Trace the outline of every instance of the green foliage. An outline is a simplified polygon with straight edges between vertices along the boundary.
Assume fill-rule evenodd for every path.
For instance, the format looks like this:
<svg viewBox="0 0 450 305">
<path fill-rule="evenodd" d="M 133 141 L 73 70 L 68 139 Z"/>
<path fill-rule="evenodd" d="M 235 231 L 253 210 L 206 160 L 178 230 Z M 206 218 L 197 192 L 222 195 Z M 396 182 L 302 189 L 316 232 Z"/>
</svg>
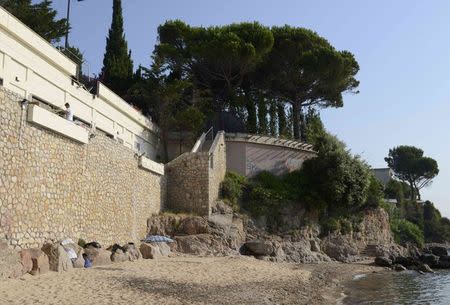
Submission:
<svg viewBox="0 0 450 305">
<path fill-rule="evenodd" d="M 431 158 L 422 156 L 424 153 L 422 149 L 412 146 L 399 146 L 389 150 L 389 153 L 385 160 L 390 168 L 394 171 L 395 176 L 401 180 L 409 183 L 410 187 L 410 200 L 415 200 L 417 196 L 420 201 L 420 190 L 425 187 L 431 184 L 433 178 L 438 175 L 439 171 L 437 162 Z"/>
<path fill-rule="evenodd" d="M 292 137 L 293 126 L 296 130 L 295 138 L 299 139 L 298 128 L 300 124 L 299 114 L 303 108 L 315 105 L 319 107 L 341 107 L 343 103 L 342 92 L 354 91 L 359 82 L 354 78 L 359 68 L 352 54 L 346 51 L 337 51 L 327 41 L 316 33 L 306 29 L 287 26 L 268 28 L 257 23 L 243 23 L 211 27 L 192 27 L 178 20 L 166 22 L 158 28 L 159 40 L 154 52 L 154 62 L 161 66 L 164 73 L 178 79 L 189 79 L 196 90 L 203 90 L 211 96 L 210 107 L 214 112 L 216 117 L 221 117 L 224 111 L 229 111 L 246 121 L 249 133 L 276 134 L 286 138 Z"/>
<path fill-rule="evenodd" d="M 423 232 L 417 225 L 405 219 L 394 219 L 391 223 L 391 229 L 394 235 L 394 238 L 397 243 L 404 245 L 407 243 L 413 243 L 420 247 L 422 247 L 424 243 L 424 239 Z"/>
<path fill-rule="evenodd" d="M 274 39 L 273 48 L 262 65 L 260 74 L 267 78 L 268 86 L 274 95 L 281 99 L 288 101 L 292 106 L 293 131 L 295 139 L 300 139 L 300 114 L 302 107 L 314 105 L 321 107 L 343 107 L 342 92 L 354 92 L 360 83 L 354 78 L 359 69 L 358 64 L 351 53 L 347 51 L 337 51 L 328 41 L 311 30 L 287 26 L 273 27 L 272 32 Z"/>
<path fill-rule="evenodd" d="M 341 230 L 340 222 L 339 219 L 331 217 L 323 220 L 320 225 L 321 225 L 321 230 L 323 235 L 327 235 L 331 233 L 337 232 Z"/>
<path fill-rule="evenodd" d="M 307 112 L 302 121 L 302 136 L 304 141 L 313 144 L 313 145 L 317 143 L 321 137 L 323 137 L 326 133 L 326 132 L 319 113 L 316 109 L 310 107 Z"/>
<path fill-rule="evenodd" d="M 347 150 L 345 145 L 333 136 L 326 134 L 318 139 L 315 147 L 318 152 L 318 157 L 305 161 L 300 171 L 303 178 L 304 197 L 312 204 L 319 204 L 327 206 L 328 212 L 335 213 L 342 211 L 358 210 L 365 205 L 370 184 L 369 167 L 358 156 L 354 156 Z"/>
<path fill-rule="evenodd" d="M 369 187 L 367 191 L 367 197 L 365 205 L 368 207 L 376 208 L 376 207 L 380 206 L 381 203 L 383 199 L 383 186 L 379 180 L 373 175 L 371 175 L 373 174 L 369 175 Z"/>
<path fill-rule="evenodd" d="M 77 244 L 82 248 L 85 248 L 86 242 L 84 239 L 80 238 L 79 239 Z"/>
<path fill-rule="evenodd" d="M 124 35 L 122 9 L 121 0 L 113 0 L 113 9 L 112 22 L 106 42 L 106 50 L 104 56 L 102 69 L 100 78 L 102 82 L 120 96 L 124 97 L 132 83 L 133 75 L 133 63 L 131 59 L 131 52 L 129 52 L 127 42 Z"/>
<path fill-rule="evenodd" d="M 234 172 L 227 172 L 221 186 L 222 196 L 225 200 L 224 201 L 232 207 L 234 211 L 239 211 L 239 204 L 242 197 L 244 193 L 245 188 L 249 186 L 246 177 L 240 175 Z"/>
<path fill-rule="evenodd" d="M 408 185 L 404 182 L 399 181 L 397 180 L 391 179 L 387 184 L 385 187 L 384 192 L 384 197 L 388 199 L 395 199 L 400 203 L 404 201 L 405 199 L 410 197 L 410 189 Z"/>
<path fill-rule="evenodd" d="M 42 37 L 52 43 L 59 42 L 61 37 L 65 36 L 68 30 L 69 30 L 66 19 L 56 19 L 57 12 L 52 7 L 52 1 L 46 0 L 33 4 L 31 0 L 0 0 L 0 5 L 7 10 Z"/>
</svg>

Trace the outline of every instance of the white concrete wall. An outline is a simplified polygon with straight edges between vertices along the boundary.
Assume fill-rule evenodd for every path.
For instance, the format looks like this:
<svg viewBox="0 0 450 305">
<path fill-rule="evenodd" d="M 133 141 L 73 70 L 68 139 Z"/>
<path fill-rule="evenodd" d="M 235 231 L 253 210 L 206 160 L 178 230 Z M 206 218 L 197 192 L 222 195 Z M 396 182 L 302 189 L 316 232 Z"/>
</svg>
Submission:
<svg viewBox="0 0 450 305">
<path fill-rule="evenodd" d="M 28 114 L 27 119 L 28 121 L 54 131 L 65 136 L 81 143 L 86 144 L 89 142 L 89 132 L 88 130 L 69 121 L 61 117 L 38 106 L 34 105 L 30 105 L 28 109 Z"/>
<path fill-rule="evenodd" d="M 56 107 L 62 108 L 66 102 L 70 104 L 76 118 L 85 122 L 123 141 L 123 145 L 140 152 L 145 152 L 148 158 L 155 160 L 159 142 L 157 134 L 158 130 L 150 121 L 105 86 L 99 83 L 97 95 L 91 94 L 71 79 L 76 73 L 77 68 L 76 64 L 6 11 L 0 7 L 0 77 L 3 81 L 3 86 L 19 94 L 30 101 L 32 97 L 36 97 Z"/>
</svg>

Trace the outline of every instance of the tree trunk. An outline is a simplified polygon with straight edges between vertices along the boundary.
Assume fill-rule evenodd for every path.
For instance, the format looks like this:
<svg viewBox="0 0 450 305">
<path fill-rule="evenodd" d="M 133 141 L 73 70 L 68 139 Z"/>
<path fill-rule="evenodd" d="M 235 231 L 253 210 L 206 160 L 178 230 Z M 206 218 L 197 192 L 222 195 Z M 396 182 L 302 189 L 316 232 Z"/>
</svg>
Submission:
<svg viewBox="0 0 450 305">
<path fill-rule="evenodd" d="M 415 188 L 413 182 L 409 182 L 410 184 L 410 193 L 411 191 L 410 197 L 411 201 L 414 201 L 416 199 L 415 196 Z"/>
<path fill-rule="evenodd" d="M 277 135 L 276 125 L 277 119 L 277 105 L 275 100 L 273 99 L 271 99 L 269 109 L 269 115 L 270 119 L 269 124 L 270 135 L 274 136 L 275 138 Z"/>
<path fill-rule="evenodd" d="M 255 104 L 247 94 L 246 95 L 246 100 L 247 120 L 247 128 L 249 133 L 256 134 L 257 132 L 257 120 L 256 109 Z"/>
<path fill-rule="evenodd" d="M 283 104 L 280 104 L 277 106 L 278 110 L 278 116 L 277 114 L 278 120 L 278 133 L 279 137 L 285 137 L 286 135 L 287 130 L 286 117 L 285 109 Z"/>
<path fill-rule="evenodd" d="M 298 102 L 294 101 L 292 103 L 292 117 L 293 133 L 294 139 L 300 139 L 300 106 Z"/>
<path fill-rule="evenodd" d="M 258 133 L 263 135 L 267 135 L 268 133 L 267 126 L 268 128 L 267 119 L 267 104 L 264 98 L 262 96 L 258 104 Z"/>
</svg>

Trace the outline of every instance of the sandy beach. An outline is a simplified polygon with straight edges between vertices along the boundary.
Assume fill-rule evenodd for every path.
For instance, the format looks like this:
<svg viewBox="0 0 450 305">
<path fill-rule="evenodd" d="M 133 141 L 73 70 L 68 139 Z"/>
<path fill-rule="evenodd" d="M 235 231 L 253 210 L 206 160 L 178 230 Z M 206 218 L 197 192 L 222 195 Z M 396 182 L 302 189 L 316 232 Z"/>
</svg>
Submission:
<svg viewBox="0 0 450 305">
<path fill-rule="evenodd" d="M 86 269 L 79 269 L 65 273 L 50 273 L 36 277 L 27 275 L 19 279 L 0 281 L 0 304 L 66 305 L 101 304 L 311 304 L 336 304 L 336 300 L 341 297 L 344 283 L 352 278 L 354 274 L 371 272 L 378 268 L 362 264 L 327 263 L 315 265 L 304 265 L 266 262 L 249 257 L 190 257 L 179 256 L 154 260 L 142 260 Z"/>
</svg>

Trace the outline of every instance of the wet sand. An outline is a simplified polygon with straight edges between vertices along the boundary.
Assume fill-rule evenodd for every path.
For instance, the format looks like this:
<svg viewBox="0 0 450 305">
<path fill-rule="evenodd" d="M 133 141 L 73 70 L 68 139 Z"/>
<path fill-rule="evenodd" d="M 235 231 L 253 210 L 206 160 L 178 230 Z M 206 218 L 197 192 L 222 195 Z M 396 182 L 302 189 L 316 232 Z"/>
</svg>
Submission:
<svg viewBox="0 0 450 305">
<path fill-rule="evenodd" d="M 359 264 L 326 263 L 314 265 L 303 265 L 284 263 L 273 263 L 242 256 L 232 257 L 208 257 L 176 256 L 176 257 L 120 263 L 88 269 L 77 269 L 73 271 L 59 274 L 53 272 L 35 277 L 27 275 L 19 279 L 0 281 L 0 304 L 66 305 L 141 304 L 311 304 L 337 304 L 345 285 L 355 274 L 369 273 L 380 268 Z"/>
</svg>

